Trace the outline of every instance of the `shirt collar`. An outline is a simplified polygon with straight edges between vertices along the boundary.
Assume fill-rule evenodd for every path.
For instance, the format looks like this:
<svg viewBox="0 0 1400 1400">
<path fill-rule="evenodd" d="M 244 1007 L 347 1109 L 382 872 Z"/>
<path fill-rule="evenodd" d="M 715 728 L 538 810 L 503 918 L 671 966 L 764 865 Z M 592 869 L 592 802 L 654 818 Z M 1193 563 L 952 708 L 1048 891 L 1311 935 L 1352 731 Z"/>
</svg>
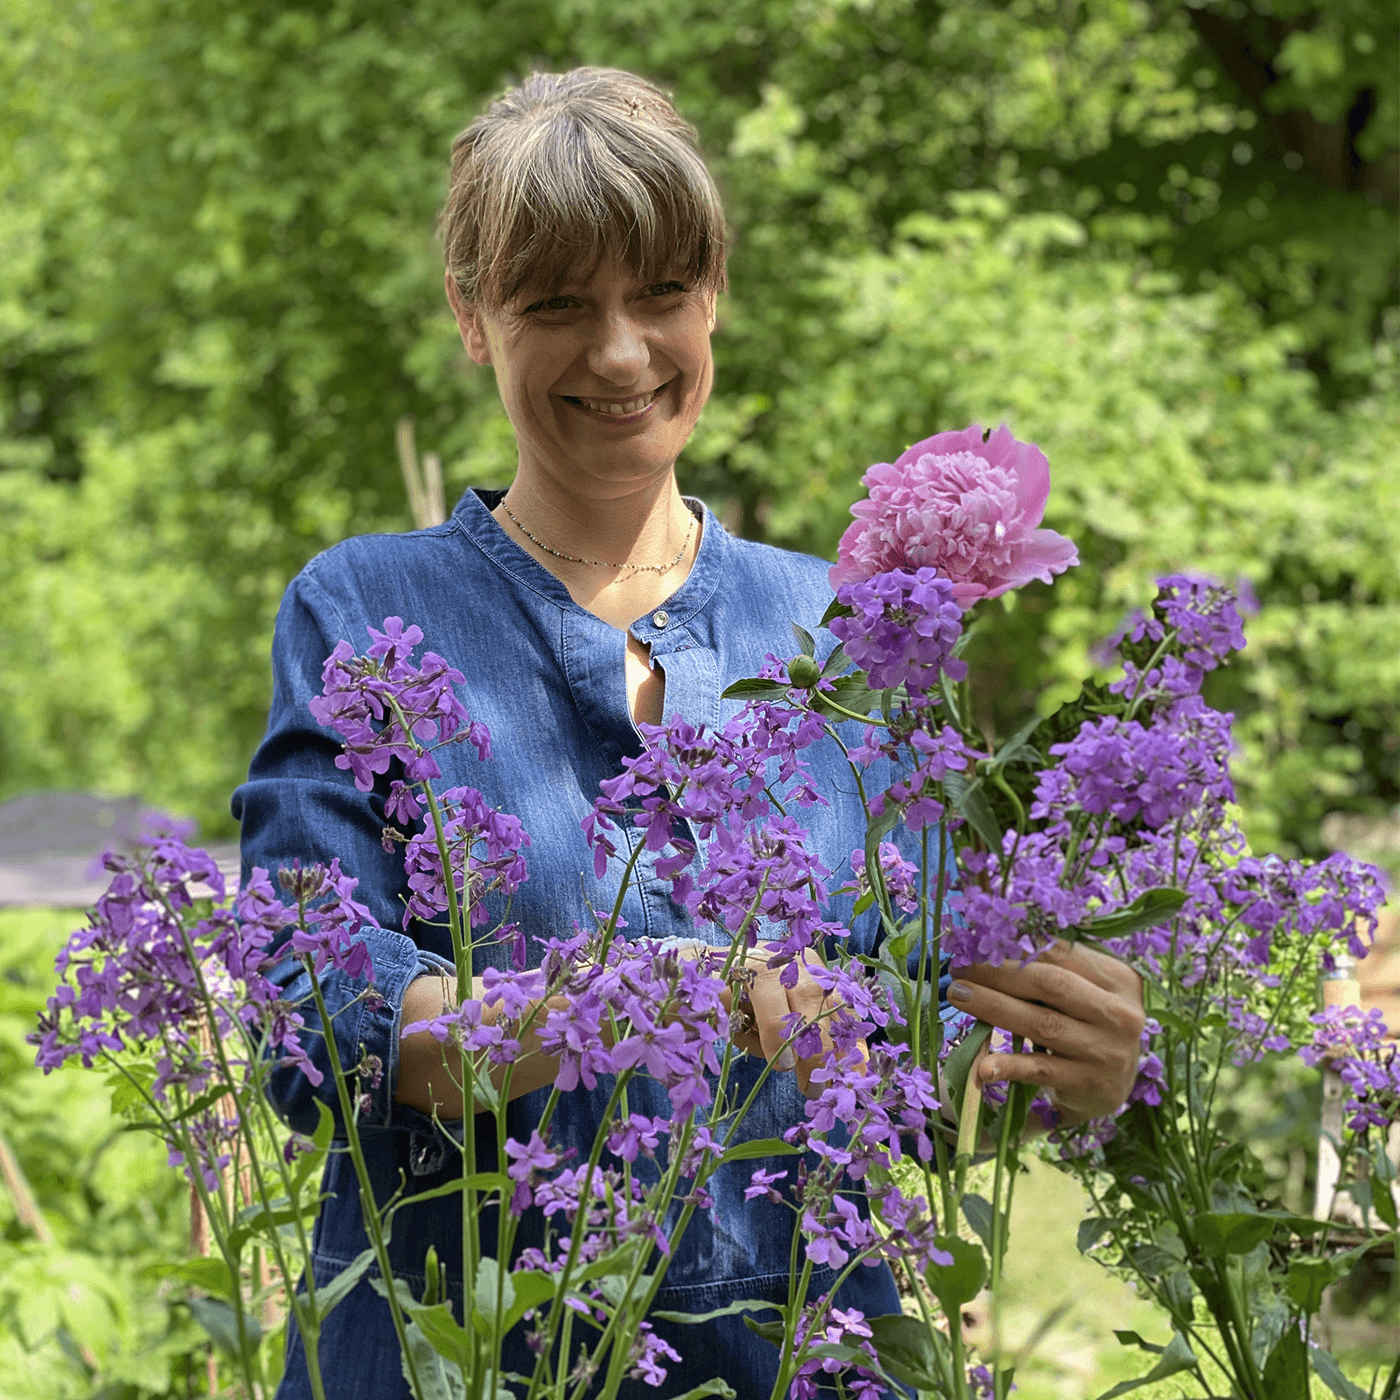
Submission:
<svg viewBox="0 0 1400 1400">
<path fill-rule="evenodd" d="M 594 616 L 575 602 L 564 584 L 510 538 L 490 513 L 505 495 L 505 489 L 477 488 L 467 490 L 452 513 L 454 521 L 495 565 L 522 584 L 567 611 Z M 734 544 L 713 512 L 696 498 L 684 497 L 687 507 L 699 513 L 703 526 L 699 549 L 687 577 L 662 604 L 637 619 L 629 630 L 641 641 L 649 642 L 684 626 L 710 602 L 725 568 L 725 557 Z"/>
</svg>

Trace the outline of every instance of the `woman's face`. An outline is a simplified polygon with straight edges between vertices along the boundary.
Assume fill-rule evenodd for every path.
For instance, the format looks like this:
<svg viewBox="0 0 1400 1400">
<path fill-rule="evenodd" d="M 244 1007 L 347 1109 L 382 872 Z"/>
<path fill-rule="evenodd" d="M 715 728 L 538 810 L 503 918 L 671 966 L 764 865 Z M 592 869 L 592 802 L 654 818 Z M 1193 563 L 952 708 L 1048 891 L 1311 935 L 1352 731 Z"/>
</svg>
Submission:
<svg viewBox="0 0 1400 1400">
<path fill-rule="evenodd" d="M 709 342 L 715 315 L 715 294 L 695 289 L 681 277 L 646 283 L 616 261 L 606 261 L 588 279 L 553 290 L 522 293 L 498 314 L 456 306 L 464 344 L 474 362 L 493 365 L 502 402 L 517 434 L 521 473 L 534 477 L 534 485 L 548 489 L 541 474 L 570 495 L 602 500 L 619 497 L 669 474 L 708 397 L 714 375 Z"/>
</svg>

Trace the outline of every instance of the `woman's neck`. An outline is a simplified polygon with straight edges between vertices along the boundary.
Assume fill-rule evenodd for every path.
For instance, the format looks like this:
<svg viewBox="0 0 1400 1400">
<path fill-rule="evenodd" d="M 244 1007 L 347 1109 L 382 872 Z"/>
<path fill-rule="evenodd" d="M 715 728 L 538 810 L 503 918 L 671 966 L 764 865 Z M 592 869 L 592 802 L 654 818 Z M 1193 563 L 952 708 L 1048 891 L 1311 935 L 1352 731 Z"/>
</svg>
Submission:
<svg viewBox="0 0 1400 1400">
<path fill-rule="evenodd" d="M 519 477 L 491 514 L 514 541 L 564 584 L 575 602 L 621 630 L 672 595 L 686 578 L 699 548 L 701 524 L 682 499 L 672 475 L 660 486 L 602 502 L 539 489 Z"/>
</svg>

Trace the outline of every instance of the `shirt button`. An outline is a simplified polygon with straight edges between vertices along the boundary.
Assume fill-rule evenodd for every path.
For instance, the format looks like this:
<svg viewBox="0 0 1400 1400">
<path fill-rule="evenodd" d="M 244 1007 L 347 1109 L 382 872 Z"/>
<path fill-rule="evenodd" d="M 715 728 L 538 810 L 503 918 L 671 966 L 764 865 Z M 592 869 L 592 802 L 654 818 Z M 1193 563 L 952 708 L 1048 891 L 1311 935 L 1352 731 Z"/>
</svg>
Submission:
<svg viewBox="0 0 1400 1400">
<path fill-rule="evenodd" d="M 652 623 L 658 629 L 664 629 L 667 625 L 669 621 L 669 615 L 665 610 L 660 610 L 652 615 Z"/>
</svg>

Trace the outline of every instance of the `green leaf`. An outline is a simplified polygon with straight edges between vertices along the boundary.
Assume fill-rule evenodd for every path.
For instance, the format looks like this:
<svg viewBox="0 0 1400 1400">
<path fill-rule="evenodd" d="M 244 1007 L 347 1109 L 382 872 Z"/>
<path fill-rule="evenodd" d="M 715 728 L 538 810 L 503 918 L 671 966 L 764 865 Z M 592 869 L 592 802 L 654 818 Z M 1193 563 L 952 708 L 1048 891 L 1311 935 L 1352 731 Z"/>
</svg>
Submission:
<svg viewBox="0 0 1400 1400">
<path fill-rule="evenodd" d="M 853 907 L 853 916 L 859 916 L 870 908 L 875 901 L 875 891 L 868 890 L 857 899 Z"/>
<path fill-rule="evenodd" d="M 1187 899 L 1184 891 L 1170 887 L 1155 887 L 1145 891 L 1124 908 L 1113 913 L 1094 917 L 1070 932 L 1096 938 L 1117 938 L 1165 923 L 1179 912 Z"/>
<path fill-rule="evenodd" d="M 726 1400 L 736 1400 L 736 1392 L 724 1381 L 717 1379 L 713 1379 L 693 1388 L 682 1395 L 678 1400 L 699 1400 L 703 1397 L 712 1396 L 718 1396 Z"/>
<path fill-rule="evenodd" d="M 1160 1355 L 1165 1351 L 1165 1347 L 1145 1340 L 1136 1331 L 1125 1329 L 1114 1329 L 1114 1335 L 1123 1346 L 1135 1346 L 1151 1354 Z"/>
<path fill-rule="evenodd" d="M 298 1155 L 294 1162 L 291 1177 L 291 1195 L 295 1199 L 306 1184 L 314 1175 L 318 1180 L 334 1135 L 334 1117 L 329 1107 L 318 1098 L 315 1102 L 319 1115 L 318 1125 L 312 1136 L 313 1148 Z"/>
<path fill-rule="evenodd" d="M 298 1220 L 313 1217 L 319 1212 L 322 1197 L 317 1196 L 307 1200 L 300 1201 L 295 1207 L 284 1204 L 275 1204 L 271 1207 L 258 1205 L 247 1208 L 240 1215 L 238 1225 L 229 1232 L 228 1247 L 236 1253 L 240 1252 L 250 1239 L 258 1235 L 267 1237 L 281 1226 L 291 1224 Z"/>
<path fill-rule="evenodd" d="M 819 622 L 819 627 L 827 627 L 831 621 L 838 617 L 849 617 L 854 615 L 854 611 L 849 605 L 843 604 L 833 598 Z"/>
<path fill-rule="evenodd" d="M 943 1076 L 953 1095 L 955 1112 L 961 1115 L 968 1080 L 975 1057 L 991 1036 L 992 1028 L 989 1023 L 979 1021 L 952 1050 L 944 1063 Z M 981 1092 L 974 1086 L 973 1092 Z"/>
<path fill-rule="evenodd" d="M 994 753 L 990 766 L 992 770 L 996 771 L 1023 757 L 1034 759 L 1039 757 L 1037 751 L 1028 744 L 1029 737 L 1044 723 L 1043 717 L 1036 717 L 1026 723 Z"/>
<path fill-rule="evenodd" d="M 1309 1317 L 1320 1308 L 1325 1289 L 1338 1277 L 1333 1261 L 1325 1258 L 1305 1258 L 1294 1259 L 1289 1266 L 1286 1282 L 1286 1291 L 1289 1298 Z"/>
<path fill-rule="evenodd" d="M 195 1319 L 217 1346 L 235 1356 L 240 1354 L 237 1314 L 230 1304 L 220 1299 L 195 1297 L 187 1300 L 187 1305 Z M 243 1315 L 247 1352 L 250 1358 L 261 1342 L 262 1331 L 258 1318 L 245 1309 Z"/>
<path fill-rule="evenodd" d="M 845 648 L 844 643 L 838 643 L 828 655 L 822 667 L 822 678 L 829 678 L 841 671 L 850 664 Z"/>
<path fill-rule="evenodd" d="M 466 1392 L 460 1370 L 439 1352 L 421 1326 L 414 1320 L 408 1320 L 406 1330 L 408 1353 L 412 1358 L 419 1385 L 415 1400 L 465 1400 Z M 401 1355 L 401 1367 L 406 1380 L 410 1380 L 409 1357 Z"/>
<path fill-rule="evenodd" d="M 779 1346 L 783 1345 L 785 1338 L 785 1324 L 781 1322 L 759 1322 L 749 1316 L 745 1315 L 742 1319 L 748 1328 L 761 1337 Z"/>
<path fill-rule="evenodd" d="M 467 1188 L 484 1194 L 495 1191 L 510 1193 L 513 1189 L 513 1184 L 503 1172 L 478 1172 L 464 1178 L 458 1177 L 436 1187 L 400 1198 L 388 1211 L 388 1218 L 392 1218 L 401 1209 L 436 1198 L 459 1194 Z"/>
<path fill-rule="evenodd" d="M 503 1330 L 507 1330 L 522 1318 L 527 1311 L 540 1305 L 554 1296 L 556 1281 L 555 1276 L 536 1270 L 516 1270 L 509 1275 L 514 1291 L 514 1300 L 506 1312 L 502 1325 Z"/>
<path fill-rule="evenodd" d="M 723 699 L 742 699 L 754 697 L 774 699 L 786 695 L 789 688 L 785 683 L 749 678 L 745 678 L 732 683 L 721 693 Z"/>
<path fill-rule="evenodd" d="M 148 1106 L 147 1092 L 154 1081 L 154 1072 L 141 1065 L 127 1066 L 127 1072 L 115 1071 L 104 1081 L 111 1090 L 111 1110 L 114 1116 L 124 1116 L 138 1107 L 143 1109 Z"/>
<path fill-rule="evenodd" d="M 1316 1345 L 1309 1345 L 1309 1356 L 1314 1373 L 1321 1379 L 1339 1400 L 1371 1400 L 1370 1396 L 1343 1373 L 1339 1364 L 1330 1352 Z"/>
<path fill-rule="evenodd" d="M 1377 1145 L 1370 1157 L 1370 1177 L 1373 1185 L 1371 1205 L 1376 1215 L 1394 1230 L 1400 1225 L 1392 1184 L 1396 1176 L 1396 1168 L 1390 1159 L 1385 1142 L 1381 1141 Z"/>
<path fill-rule="evenodd" d="M 947 1347 L 942 1334 L 928 1327 L 917 1317 L 901 1314 L 887 1314 L 866 1319 L 872 1333 L 872 1342 L 884 1369 L 895 1379 L 920 1390 L 938 1392 L 940 1388 L 942 1346 Z"/>
<path fill-rule="evenodd" d="M 961 1207 L 965 1219 L 990 1253 L 991 1248 L 993 1212 L 992 1206 L 986 1199 L 975 1193 L 969 1193 L 962 1198 Z"/>
<path fill-rule="evenodd" d="M 1270 1400 L 1309 1400 L 1308 1361 L 1307 1346 L 1301 1333 L 1294 1325 L 1285 1325 L 1284 1331 L 1268 1357 L 1263 1374 L 1263 1390 Z"/>
<path fill-rule="evenodd" d="M 425 1305 L 419 1303 L 411 1314 L 414 1323 L 419 1327 L 428 1343 L 437 1354 L 456 1366 L 466 1367 L 470 1364 L 473 1353 L 471 1338 L 464 1328 L 454 1320 L 449 1304 L 443 1303 Z"/>
<path fill-rule="evenodd" d="M 879 706 L 879 693 L 870 689 L 861 671 L 835 679 L 832 683 L 833 690 L 812 690 L 812 704 L 820 713 L 835 713 L 826 702 L 829 701 L 859 715 L 868 715 Z"/>
<path fill-rule="evenodd" d="M 139 1272 L 141 1278 L 174 1278 L 222 1299 L 233 1298 L 233 1278 L 227 1262 L 222 1257 L 200 1257 L 174 1263 L 159 1262 L 144 1266 Z"/>
<path fill-rule="evenodd" d="M 1114 1221 L 1103 1217 L 1090 1217 L 1080 1222 L 1077 1235 L 1077 1248 L 1082 1253 L 1086 1253 L 1106 1234 L 1112 1230 Z"/>
<path fill-rule="evenodd" d="M 983 1250 L 976 1244 L 956 1236 L 938 1236 L 934 1242 L 936 1247 L 952 1255 L 954 1261 L 948 1265 L 930 1264 L 924 1271 L 924 1277 L 949 1318 L 956 1317 L 962 1304 L 976 1297 L 987 1278 L 987 1261 Z"/>
<path fill-rule="evenodd" d="M 745 1141 L 726 1148 L 722 1156 L 725 1162 L 740 1161 L 779 1156 L 797 1155 L 800 1149 L 777 1138 L 765 1138 Z"/>
<path fill-rule="evenodd" d="M 1247 1254 L 1271 1235 L 1278 1221 L 1266 1215 L 1243 1213 L 1226 1214 L 1199 1214 L 1192 1219 L 1191 1225 L 1196 1241 L 1205 1252 L 1215 1258 Z"/>
<path fill-rule="evenodd" d="M 499 1293 L 502 1312 L 508 1312 L 515 1301 L 514 1287 L 508 1272 L 503 1276 L 496 1259 L 488 1256 L 479 1259 L 473 1301 L 473 1323 L 483 1336 L 489 1336 L 498 1310 L 497 1303 Z"/>
<path fill-rule="evenodd" d="M 723 1307 L 700 1314 L 663 1310 L 656 1310 L 648 1315 L 662 1320 L 685 1325 L 699 1324 L 724 1316 L 766 1310 L 776 1311 L 786 1318 L 787 1312 L 786 1306 L 762 1300 L 739 1300 Z"/>
<path fill-rule="evenodd" d="M 337 1304 L 360 1282 L 374 1258 L 374 1249 L 370 1247 L 363 1251 L 337 1275 L 326 1283 L 317 1287 L 315 1292 L 317 1315 L 322 1322 Z"/>
<path fill-rule="evenodd" d="M 1167 1379 L 1171 1376 L 1196 1367 L 1197 1361 L 1185 1338 L 1179 1333 L 1174 1333 L 1170 1341 L 1160 1354 L 1160 1359 L 1148 1374 L 1138 1379 L 1122 1382 L 1099 1396 L 1097 1400 L 1114 1400 L 1118 1396 L 1126 1394 L 1143 1386 Z"/>
<path fill-rule="evenodd" d="M 992 808 L 981 786 L 981 778 L 970 782 L 961 774 L 950 771 L 945 775 L 944 786 L 956 809 L 966 817 L 989 850 L 1001 852 L 1003 833 Z"/>
<path fill-rule="evenodd" d="M 802 654 L 810 658 L 815 656 L 815 641 L 812 634 L 795 622 L 791 622 L 790 627 Z"/>
</svg>

